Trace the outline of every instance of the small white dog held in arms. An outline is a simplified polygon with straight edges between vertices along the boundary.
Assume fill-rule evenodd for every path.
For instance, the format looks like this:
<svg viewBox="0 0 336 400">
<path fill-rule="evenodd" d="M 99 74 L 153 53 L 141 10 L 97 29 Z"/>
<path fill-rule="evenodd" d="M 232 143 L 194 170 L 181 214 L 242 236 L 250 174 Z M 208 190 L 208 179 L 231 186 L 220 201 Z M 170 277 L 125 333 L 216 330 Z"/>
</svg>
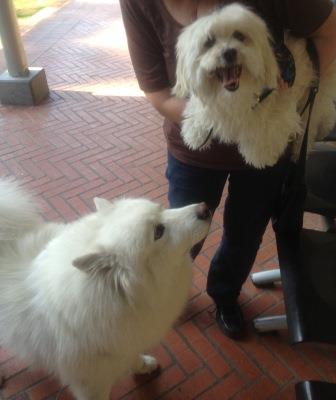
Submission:
<svg viewBox="0 0 336 400">
<path fill-rule="evenodd" d="M 177 59 L 176 82 L 173 93 L 179 97 L 189 98 L 184 114 L 181 134 L 186 144 L 192 149 L 201 149 L 211 145 L 211 137 L 226 143 L 236 143 L 240 152 L 248 163 L 259 169 L 274 165 L 287 148 L 289 142 L 297 140 L 299 142 L 305 127 L 306 111 L 303 120 L 300 115 L 308 96 L 308 90 L 316 75 L 311 61 L 306 51 L 306 40 L 286 36 L 286 44 L 295 59 L 296 77 L 294 83 L 288 90 L 277 90 L 280 71 L 271 43 L 272 39 L 264 21 L 248 8 L 235 3 L 224 7 L 207 16 L 202 17 L 184 29 L 179 37 L 177 45 Z M 334 100 L 336 96 L 336 63 L 322 78 L 313 111 L 310 126 L 310 143 L 316 138 L 321 138 L 329 134 L 336 121 Z M 258 104 L 258 99 L 265 90 L 273 90 L 269 96 Z"/>
<path fill-rule="evenodd" d="M 191 282 L 191 266 L 190 249 L 207 235 L 211 219 L 210 211 L 204 203 L 197 204 L 177 209 L 163 209 L 160 205 L 144 199 L 121 199 L 111 203 L 105 199 L 95 198 L 96 211 L 68 224 L 45 223 L 40 218 L 30 197 L 17 184 L 4 180 L 0 181 L 0 343 L 19 357 L 56 374 L 64 385 L 68 385 L 77 400 L 107 400 L 113 383 L 128 371 L 143 374 L 155 370 L 158 365 L 156 359 L 142 353 L 162 339 L 178 316 L 186 303 Z"/>
</svg>

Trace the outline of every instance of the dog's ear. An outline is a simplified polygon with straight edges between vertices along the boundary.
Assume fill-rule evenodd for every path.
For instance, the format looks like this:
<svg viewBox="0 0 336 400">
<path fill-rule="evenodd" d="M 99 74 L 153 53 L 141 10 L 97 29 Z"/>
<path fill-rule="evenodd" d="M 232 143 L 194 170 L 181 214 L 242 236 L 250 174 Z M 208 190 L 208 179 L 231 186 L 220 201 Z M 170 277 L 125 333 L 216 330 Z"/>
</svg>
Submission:
<svg viewBox="0 0 336 400">
<path fill-rule="evenodd" d="M 275 57 L 273 49 L 271 45 L 271 40 L 269 36 L 268 38 L 264 38 L 265 42 L 263 47 L 263 51 L 264 65 L 265 70 L 264 74 L 265 78 L 265 87 L 270 88 L 276 88 L 278 85 L 278 77 L 280 73 L 278 64 Z"/>
<path fill-rule="evenodd" d="M 111 203 L 107 200 L 102 198 L 96 197 L 95 196 L 94 200 L 93 200 L 97 211 L 107 208 L 111 206 Z"/>
<path fill-rule="evenodd" d="M 127 295 L 127 289 L 129 286 L 129 274 L 127 268 L 123 268 L 119 262 L 116 255 L 112 253 L 106 252 L 99 252 L 95 253 L 91 253 L 81 256 L 77 258 L 72 261 L 73 266 L 91 275 L 102 276 L 109 277 L 109 281 L 114 285 L 119 294 Z"/>
<path fill-rule="evenodd" d="M 190 63 L 191 63 L 191 54 L 186 50 L 191 48 L 190 35 L 190 29 L 183 31 L 179 37 L 176 47 L 176 55 L 177 59 L 176 72 L 176 82 L 172 90 L 172 94 L 176 95 L 178 97 L 183 98 L 187 98 L 190 94 L 190 83 L 192 78 L 191 74 L 192 70 Z"/>
<path fill-rule="evenodd" d="M 77 268 L 85 272 L 93 272 L 106 269 L 111 267 L 114 262 L 113 258 L 110 254 L 102 252 L 103 253 L 90 253 L 83 256 L 77 258 L 73 260 L 72 264 Z"/>
</svg>

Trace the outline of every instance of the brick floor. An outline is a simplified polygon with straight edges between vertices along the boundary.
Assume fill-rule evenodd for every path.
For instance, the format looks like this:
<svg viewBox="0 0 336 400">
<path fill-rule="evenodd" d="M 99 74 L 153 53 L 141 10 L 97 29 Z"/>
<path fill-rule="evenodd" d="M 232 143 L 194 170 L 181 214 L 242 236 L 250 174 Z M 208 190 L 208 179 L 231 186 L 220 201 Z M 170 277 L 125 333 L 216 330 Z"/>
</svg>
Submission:
<svg viewBox="0 0 336 400">
<path fill-rule="evenodd" d="M 73 0 L 25 33 L 24 41 L 30 65 L 45 67 L 51 91 L 50 99 L 38 107 L 0 107 L 0 174 L 19 177 L 36 195 L 45 218 L 57 220 L 71 220 L 92 209 L 92 197 L 97 195 L 111 198 L 122 195 L 145 196 L 167 205 L 167 188 L 164 174 L 166 159 L 165 144 L 161 130 L 161 119 L 151 108 L 137 88 L 127 52 L 118 2 L 114 0 Z M 163 374 L 153 379 L 136 379 L 131 376 L 126 377 L 113 388 L 112 395 L 114 399 L 216 400 L 237 399 L 260 400 L 264 399 L 281 400 L 294 399 L 293 385 L 297 380 L 305 378 L 323 379 L 336 382 L 336 349 L 326 346 L 316 345 L 288 346 L 286 332 L 275 335 L 258 336 L 250 326 L 248 338 L 240 343 L 231 342 L 219 332 L 214 322 L 213 307 L 204 290 L 208 264 L 220 237 L 221 205 L 202 253 L 196 261 L 194 268 L 194 283 L 187 309 L 163 343 L 152 350 L 160 359 Z M 6 385 L 0 393 L 0 399 L 21 400 L 68 400 L 72 397 L 51 377 L 40 371 L 33 370 L 0 348 L 0 367 L 7 377 Z M 248 321 L 260 314 L 279 313 L 283 310 L 281 289 L 259 290 L 247 281 L 241 296 L 244 312 Z M 272 232 L 267 230 L 254 270 L 276 267 L 275 247 Z M 315 227 L 319 220 L 309 215 L 308 224 Z M 4 61 L 0 52 L 0 69 L 4 69 Z"/>
</svg>

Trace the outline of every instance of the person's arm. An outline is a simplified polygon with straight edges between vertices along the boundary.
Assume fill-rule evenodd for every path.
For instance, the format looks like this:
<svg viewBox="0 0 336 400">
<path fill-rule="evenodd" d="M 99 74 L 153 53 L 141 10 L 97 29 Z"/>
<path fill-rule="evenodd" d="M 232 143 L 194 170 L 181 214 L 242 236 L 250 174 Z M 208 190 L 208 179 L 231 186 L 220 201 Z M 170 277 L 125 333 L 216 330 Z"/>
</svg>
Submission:
<svg viewBox="0 0 336 400">
<path fill-rule="evenodd" d="M 336 58 L 336 12 L 332 0 L 281 0 L 276 3 L 281 5 L 282 11 L 279 15 L 282 19 L 284 28 L 289 30 L 294 36 L 301 37 L 311 37 L 315 42 L 319 56 L 321 73 L 324 74 L 328 67 Z"/>
<path fill-rule="evenodd" d="M 174 122 L 179 123 L 182 121 L 182 116 L 184 108 L 185 108 L 186 100 L 177 97 L 172 95 L 170 89 L 166 88 L 159 91 L 153 92 L 145 92 L 145 96 L 157 111 L 163 116 L 169 119 Z"/>
<path fill-rule="evenodd" d="M 163 55 L 163 49 L 153 25 L 149 21 L 143 11 L 143 8 L 138 0 L 121 0 L 120 4 L 128 41 L 128 45 L 129 51 L 138 82 L 146 97 L 156 110 L 163 116 L 179 124 L 182 119 L 182 115 L 186 101 L 171 95 L 170 84 Z"/>
<path fill-rule="evenodd" d="M 155 27 L 145 12 L 146 8 L 144 3 L 137 0 L 120 0 L 121 10 L 127 37 L 129 52 L 137 79 L 139 85 L 146 97 L 159 113 L 175 122 L 180 122 L 184 106 L 183 101 L 172 96 L 169 89 L 170 85 L 164 57 L 164 50 L 160 41 Z"/>
<path fill-rule="evenodd" d="M 336 60 L 336 12 L 335 7 L 331 13 L 325 21 L 311 36 L 316 46 L 319 56 L 320 68 L 321 74 L 325 73 L 330 65 Z"/>
</svg>

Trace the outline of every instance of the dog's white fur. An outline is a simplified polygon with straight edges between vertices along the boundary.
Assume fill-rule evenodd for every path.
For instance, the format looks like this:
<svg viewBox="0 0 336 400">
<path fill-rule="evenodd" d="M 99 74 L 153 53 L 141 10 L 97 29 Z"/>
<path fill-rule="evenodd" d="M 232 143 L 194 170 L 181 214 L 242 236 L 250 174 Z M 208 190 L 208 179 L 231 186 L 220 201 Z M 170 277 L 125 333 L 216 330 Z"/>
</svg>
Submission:
<svg viewBox="0 0 336 400">
<path fill-rule="evenodd" d="M 172 92 L 179 97 L 189 97 L 185 111 L 182 126 L 182 135 L 186 144 L 192 149 L 209 146 L 211 140 L 204 144 L 210 130 L 213 129 L 213 136 L 222 142 L 235 143 L 247 162 L 258 168 L 274 165 L 285 150 L 290 141 L 299 140 L 304 130 L 307 111 L 303 122 L 299 114 L 306 101 L 308 88 L 315 77 L 313 67 L 305 49 L 305 40 L 286 36 L 286 43 L 293 55 L 296 66 L 296 77 L 294 85 L 285 91 L 274 90 L 264 101 L 253 107 L 256 103 L 256 95 L 260 94 L 263 88 L 278 88 L 279 69 L 270 42 L 271 37 L 263 20 L 253 12 L 240 4 L 231 4 L 207 16 L 203 17 L 184 29 L 177 42 L 177 59 L 176 84 Z M 322 77 L 313 112 L 310 128 L 310 143 L 316 137 L 321 138 L 329 134 L 336 121 L 334 101 L 336 94 L 336 63 Z M 232 92 L 225 89 L 215 74 L 216 69 L 226 65 L 222 55 L 225 49 L 237 49 L 238 63 L 242 65 L 239 90 Z M 238 31 L 244 35 L 245 40 L 241 41 L 233 34 Z M 215 38 L 212 46 L 205 47 L 208 37 Z"/>
<path fill-rule="evenodd" d="M 198 204 L 178 209 L 163 209 L 160 205 L 144 199 L 123 199 L 112 202 L 95 198 L 96 211 L 69 224 L 44 223 L 40 218 L 30 198 L 16 183 L 0 180 L 0 343 L 21 358 L 37 364 L 58 375 L 64 385 L 69 385 L 77 400 L 108 400 L 112 383 L 129 370 L 139 373 L 147 373 L 157 368 L 157 360 L 141 353 L 161 340 L 181 311 L 186 301 L 191 281 L 191 260 L 189 254 L 191 247 L 205 237 L 211 220 L 197 217 Z M 159 229 L 156 239 L 154 232 Z"/>
</svg>

